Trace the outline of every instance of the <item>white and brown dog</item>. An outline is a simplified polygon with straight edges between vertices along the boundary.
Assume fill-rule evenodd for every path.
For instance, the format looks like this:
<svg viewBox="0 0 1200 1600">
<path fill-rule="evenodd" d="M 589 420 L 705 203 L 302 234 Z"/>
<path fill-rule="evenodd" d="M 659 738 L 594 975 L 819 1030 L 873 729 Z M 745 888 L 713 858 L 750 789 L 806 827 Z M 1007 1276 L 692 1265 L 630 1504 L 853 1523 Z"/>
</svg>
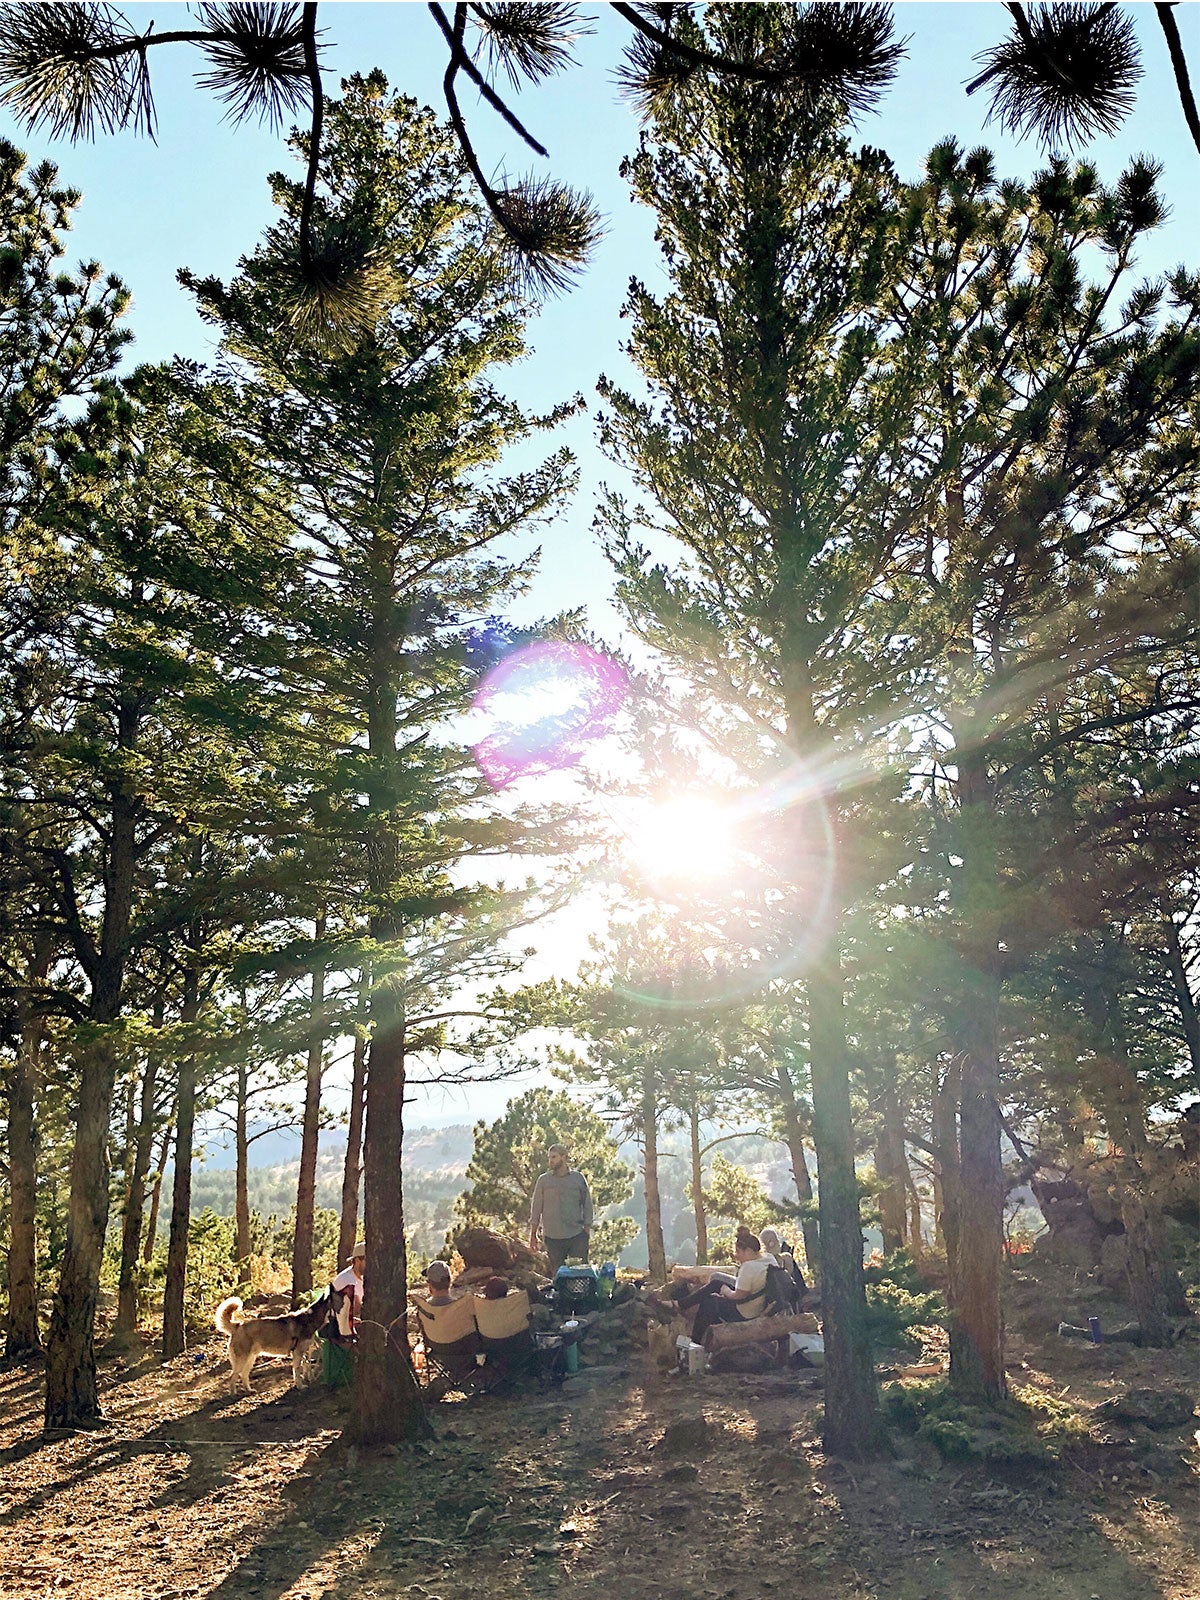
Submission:
<svg viewBox="0 0 1200 1600">
<path fill-rule="evenodd" d="M 229 1337 L 228 1357 L 234 1379 L 246 1393 L 251 1393 L 250 1370 L 259 1355 L 291 1358 L 294 1385 L 300 1387 L 302 1362 L 312 1347 L 318 1331 L 330 1316 L 336 1318 L 346 1294 L 330 1285 L 312 1305 L 302 1310 L 275 1315 L 242 1318 L 243 1302 L 237 1297 L 228 1297 L 217 1309 L 214 1320 L 217 1330 Z"/>
</svg>

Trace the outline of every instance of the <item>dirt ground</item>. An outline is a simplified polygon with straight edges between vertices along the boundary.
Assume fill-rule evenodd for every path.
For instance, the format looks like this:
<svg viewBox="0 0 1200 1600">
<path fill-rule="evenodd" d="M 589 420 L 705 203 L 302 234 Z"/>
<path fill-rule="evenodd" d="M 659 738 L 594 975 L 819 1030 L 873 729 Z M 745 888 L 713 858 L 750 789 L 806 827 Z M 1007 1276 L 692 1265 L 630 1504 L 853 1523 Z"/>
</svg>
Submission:
<svg viewBox="0 0 1200 1600">
<path fill-rule="evenodd" d="M 553 1390 L 435 1407 L 436 1444 L 360 1455 L 338 1438 L 346 1395 L 292 1387 L 286 1363 L 259 1362 L 253 1397 L 233 1396 L 217 1336 L 169 1363 L 103 1361 L 107 1430 L 43 1441 L 39 1371 L 0 1374 L 0 1597 L 21 1600 L 71 1593 L 80 1600 L 332 1600 L 333 1596 L 451 1600 L 570 1593 L 573 1597 L 870 1600 L 1200 1600 L 1196 1439 L 1190 1430 L 1111 1429 L 1058 1466 L 994 1469 L 943 1461 L 931 1448 L 899 1435 L 895 1460 L 853 1468 L 824 1457 L 819 1446 L 819 1375 L 663 1377 L 635 1355 L 624 1378 L 574 1401 Z M 1009 1338 L 1013 1379 L 1088 1404 L 1137 1385 L 1183 1384 L 1200 1401 L 1200 1342 L 1157 1352 L 1016 1332 Z M 668 1423 L 704 1416 L 709 1442 L 676 1455 L 660 1443 Z"/>
</svg>

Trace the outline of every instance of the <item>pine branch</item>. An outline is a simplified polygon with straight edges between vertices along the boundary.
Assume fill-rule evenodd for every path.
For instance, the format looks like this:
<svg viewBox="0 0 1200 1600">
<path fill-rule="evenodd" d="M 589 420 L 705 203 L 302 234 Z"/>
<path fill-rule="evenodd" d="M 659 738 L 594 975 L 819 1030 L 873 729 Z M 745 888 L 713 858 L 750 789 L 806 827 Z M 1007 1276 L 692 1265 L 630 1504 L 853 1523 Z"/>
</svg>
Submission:
<svg viewBox="0 0 1200 1600">
<path fill-rule="evenodd" d="M 1177 88 L 1184 115 L 1198 152 L 1200 152 L 1200 116 L 1192 88 L 1178 27 L 1172 13 L 1177 0 L 1161 0 L 1155 7 L 1163 32 L 1166 38 Z"/>
<path fill-rule="evenodd" d="M 469 66 L 463 42 L 469 6 L 461 3 L 455 6 L 455 21 L 448 35 L 452 49 L 442 84 L 451 121 L 465 161 L 502 236 L 502 250 L 534 296 L 565 288 L 583 266 L 600 234 L 599 218 L 588 198 L 552 181 L 526 182 L 504 190 L 495 190 L 482 171 L 459 105 L 455 83 L 460 67 Z M 431 3 L 429 7 L 445 31 L 448 25 L 439 5 Z"/>
<path fill-rule="evenodd" d="M 622 78 L 628 93 L 650 102 L 686 80 L 692 70 L 704 68 L 725 76 L 783 88 L 803 89 L 815 94 L 825 90 L 840 97 L 852 114 L 870 109 L 889 84 L 905 51 L 905 41 L 893 42 L 890 5 L 823 3 L 795 12 L 792 36 L 778 59 L 744 60 L 685 41 L 669 28 L 652 22 L 638 6 L 618 2 L 612 7 L 654 50 L 634 48 L 627 56 Z"/>
<path fill-rule="evenodd" d="M 1015 30 L 1005 41 L 976 57 L 987 64 L 985 71 L 966 86 L 968 95 L 996 81 L 988 117 L 1019 138 L 1036 132 L 1048 147 L 1084 143 L 1100 133 L 1112 135 L 1134 107 L 1135 87 L 1143 72 L 1131 21 L 1113 4 L 1085 5 L 1057 3 L 1027 8 L 1010 4 Z"/>
</svg>

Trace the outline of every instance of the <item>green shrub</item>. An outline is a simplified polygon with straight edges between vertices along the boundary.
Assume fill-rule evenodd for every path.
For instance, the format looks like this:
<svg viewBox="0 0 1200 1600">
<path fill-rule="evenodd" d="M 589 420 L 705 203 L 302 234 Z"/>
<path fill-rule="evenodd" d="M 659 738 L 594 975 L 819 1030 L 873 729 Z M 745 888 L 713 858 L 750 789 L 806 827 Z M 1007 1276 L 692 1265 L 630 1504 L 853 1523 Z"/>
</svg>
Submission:
<svg viewBox="0 0 1200 1600">
<path fill-rule="evenodd" d="M 884 1413 L 891 1424 L 933 1445 L 946 1459 L 1045 1464 L 1058 1459 L 1064 1447 L 1085 1442 L 1088 1431 L 1087 1418 L 1066 1402 L 1032 1387 L 1014 1387 L 1008 1402 L 991 1409 L 966 1404 L 953 1394 L 945 1379 L 895 1383 L 885 1386 L 882 1399 Z"/>
<path fill-rule="evenodd" d="M 906 1250 L 901 1249 L 865 1269 L 869 1334 L 876 1349 L 920 1349 L 920 1340 L 912 1331 L 919 1327 L 944 1325 L 948 1310 L 941 1295 L 923 1287 L 916 1267 Z"/>
</svg>

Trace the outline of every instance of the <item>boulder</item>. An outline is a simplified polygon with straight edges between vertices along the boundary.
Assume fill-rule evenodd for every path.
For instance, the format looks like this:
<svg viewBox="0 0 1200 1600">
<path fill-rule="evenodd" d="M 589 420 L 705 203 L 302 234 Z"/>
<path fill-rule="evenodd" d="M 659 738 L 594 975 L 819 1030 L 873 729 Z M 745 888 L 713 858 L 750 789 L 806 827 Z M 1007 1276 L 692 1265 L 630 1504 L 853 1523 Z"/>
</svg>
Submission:
<svg viewBox="0 0 1200 1600">
<path fill-rule="evenodd" d="M 1124 1394 L 1104 1402 L 1094 1408 L 1092 1415 L 1099 1422 L 1138 1423 L 1153 1431 L 1165 1431 L 1189 1426 L 1195 1414 L 1195 1408 L 1191 1397 L 1184 1390 L 1173 1388 L 1162 1389 L 1132 1388 Z"/>
<path fill-rule="evenodd" d="M 489 1267 L 493 1271 L 502 1271 L 515 1265 L 517 1258 L 511 1241 L 491 1230 L 481 1227 L 472 1227 L 464 1230 L 454 1242 L 467 1270 Z"/>
</svg>

